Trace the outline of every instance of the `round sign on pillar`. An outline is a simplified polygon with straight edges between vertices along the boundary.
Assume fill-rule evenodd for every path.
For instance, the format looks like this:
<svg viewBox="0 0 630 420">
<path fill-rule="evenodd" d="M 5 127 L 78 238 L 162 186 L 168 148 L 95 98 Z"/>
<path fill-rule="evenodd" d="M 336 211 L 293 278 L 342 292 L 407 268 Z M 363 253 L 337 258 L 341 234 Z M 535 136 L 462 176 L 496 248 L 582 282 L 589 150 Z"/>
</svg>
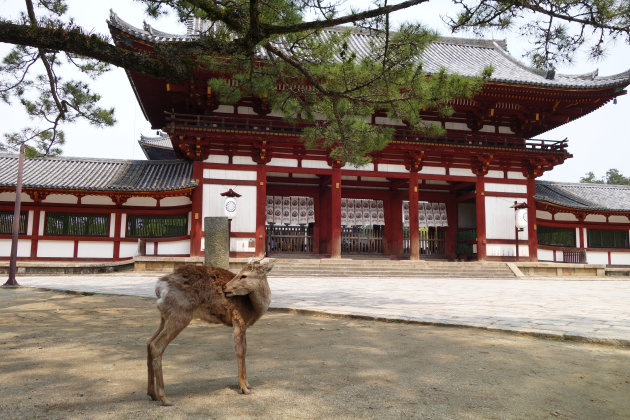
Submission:
<svg viewBox="0 0 630 420">
<path fill-rule="evenodd" d="M 232 219 L 236 216 L 237 210 L 237 206 L 236 197 L 227 197 L 225 198 L 224 209 L 224 213 L 227 218 L 231 220 Z"/>
<path fill-rule="evenodd" d="M 523 229 L 527 228 L 528 224 L 528 213 L 527 208 L 518 208 L 515 213 L 515 217 L 516 227 L 519 229 Z"/>
</svg>

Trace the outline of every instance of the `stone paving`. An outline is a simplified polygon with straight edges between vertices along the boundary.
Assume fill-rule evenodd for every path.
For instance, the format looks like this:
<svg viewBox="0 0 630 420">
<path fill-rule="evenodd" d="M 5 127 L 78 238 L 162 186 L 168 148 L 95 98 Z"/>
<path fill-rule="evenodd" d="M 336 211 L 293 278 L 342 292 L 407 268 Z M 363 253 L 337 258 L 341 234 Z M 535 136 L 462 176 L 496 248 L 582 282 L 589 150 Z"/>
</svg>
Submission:
<svg viewBox="0 0 630 420">
<path fill-rule="evenodd" d="M 381 278 L 331 278 L 269 277 L 272 294 L 272 307 L 297 309 L 445 324 L 481 327 L 530 333 L 580 337 L 601 341 L 618 341 L 630 345 L 630 281 L 607 279 L 487 279 Z M 133 273 L 116 273 L 112 274 L 49 276 L 18 276 L 18 282 L 24 286 L 77 291 L 154 297 L 154 283 L 161 274 Z"/>
</svg>

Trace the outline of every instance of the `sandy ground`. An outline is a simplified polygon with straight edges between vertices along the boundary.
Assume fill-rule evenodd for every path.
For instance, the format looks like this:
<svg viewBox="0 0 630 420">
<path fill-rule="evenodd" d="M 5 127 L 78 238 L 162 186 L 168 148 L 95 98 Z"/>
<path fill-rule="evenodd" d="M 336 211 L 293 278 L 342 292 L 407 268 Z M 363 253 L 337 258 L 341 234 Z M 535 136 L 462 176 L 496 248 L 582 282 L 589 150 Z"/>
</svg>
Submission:
<svg viewBox="0 0 630 420">
<path fill-rule="evenodd" d="M 230 329 L 194 321 L 169 347 L 164 356 L 166 392 L 174 407 L 163 407 L 146 396 L 146 340 L 158 325 L 158 314 L 152 299 L 126 296 L 70 294 L 29 289 L 1 289 L 0 294 L 0 419 L 218 419 L 241 418 L 309 419 L 420 418 L 540 418 L 593 419 L 630 418 L 630 348 L 551 340 L 476 329 L 438 327 L 276 312 L 269 313 L 248 331 L 248 374 L 253 393 L 245 397 L 236 390 L 236 365 Z"/>
</svg>

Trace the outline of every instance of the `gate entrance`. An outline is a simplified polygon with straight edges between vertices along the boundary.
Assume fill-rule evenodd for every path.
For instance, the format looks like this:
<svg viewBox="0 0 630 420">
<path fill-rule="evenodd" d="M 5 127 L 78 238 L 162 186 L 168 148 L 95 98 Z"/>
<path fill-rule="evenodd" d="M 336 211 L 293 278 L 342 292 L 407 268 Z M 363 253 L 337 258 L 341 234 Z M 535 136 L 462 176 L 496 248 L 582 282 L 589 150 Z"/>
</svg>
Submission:
<svg viewBox="0 0 630 420">
<path fill-rule="evenodd" d="M 266 249 L 267 253 L 311 253 L 313 250 L 313 224 L 304 226 L 284 226 L 266 225 Z"/>
<path fill-rule="evenodd" d="M 446 230 L 448 222 L 445 203 L 425 202 L 420 201 L 418 205 L 419 237 L 419 252 L 420 256 L 432 258 L 446 258 Z M 402 209 L 403 217 L 403 249 L 405 254 L 410 254 L 411 245 L 410 242 L 409 219 L 409 202 L 404 200 Z"/>
<path fill-rule="evenodd" d="M 341 252 L 347 254 L 381 254 L 384 252 L 383 239 L 383 226 L 379 225 L 370 225 L 366 226 L 356 226 L 350 227 L 342 226 L 341 235 Z"/>
<path fill-rule="evenodd" d="M 382 200 L 342 198 L 341 203 L 341 254 L 380 254 L 384 253 L 384 204 Z"/>
<path fill-rule="evenodd" d="M 266 196 L 266 235 L 265 242 L 267 254 L 278 253 L 313 253 L 313 231 L 315 222 L 314 197 L 296 196 Z"/>
</svg>

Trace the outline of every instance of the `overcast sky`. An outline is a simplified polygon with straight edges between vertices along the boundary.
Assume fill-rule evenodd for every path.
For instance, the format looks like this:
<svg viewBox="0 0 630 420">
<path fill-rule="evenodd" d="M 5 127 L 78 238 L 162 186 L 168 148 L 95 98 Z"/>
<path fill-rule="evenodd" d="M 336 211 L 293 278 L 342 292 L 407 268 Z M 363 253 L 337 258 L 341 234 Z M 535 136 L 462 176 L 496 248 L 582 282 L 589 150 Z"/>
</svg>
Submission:
<svg viewBox="0 0 630 420">
<path fill-rule="evenodd" d="M 575 156 L 550 172 L 544 174 L 540 179 L 570 182 L 577 182 L 587 171 L 594 171 L 599 178 L 610 168 L 615 168 L 630 177 L 630 95 L 619 97 L 617 104 L 609 103 L 591 114 L 541 135 L 540 138 L 554 140 L 569 139 L 569 151 Z M 136 142 L 141 134 L 150 135 L 154 134 L 139 107 L 123 70 L 114 67 L 110 72 L 93 83 L 93 89 L 102 94 L 102 105 L 108 107 L 115 107 L 117 124 L 112 128 L 99 129 L 83 123 L 65 127 L 66 139 L 63 155 L 70 156 L 133 159 L 146 159 Z M 146 19 L 152 26 L 167 32 L 185 33 L 185 26 L 172 17 L 163 17 L 158 22 L 146 18 L 142 4 L 125 0 L 98 1 L 84 0 L 69 0 L 69 15 L 74 16 L 77 23 L 87 30 L 109 35 L 106 21 L 109 17 L 109 8 L 113 9 L 122 19 L 135 26 L 141 27 Z M 619 41 L 611 46 L 605 59 L 594 63 L 580 56 L 573 65 L 559 68 L 557 72 L 567 74 L 578 74 L 590 72 L 598 67 L 600 76 L 620 73 L 630 70 L 630 46 Z M 440 18 L 450 7 L 449 0 L 432 0 L 427 4 L 393 15 L 396 20 L 420 21 L 444 35 L 449 35 Z M 3 133 L 17 130 L 35 122 L 29 122 L 16 104 L 12 107 L 0 103 Z M 490 33 L 485 38 L 507 39 L 509 52 L 520 61 L 528 41 L 509 33 Z M 24 7 L 23 2 L 16 0 L 0 0 L 1 17 L 15 17 Z M 0 44 L 0 54 L 5 55 L 9 48 L 6 44 Z"/>
</svg>

